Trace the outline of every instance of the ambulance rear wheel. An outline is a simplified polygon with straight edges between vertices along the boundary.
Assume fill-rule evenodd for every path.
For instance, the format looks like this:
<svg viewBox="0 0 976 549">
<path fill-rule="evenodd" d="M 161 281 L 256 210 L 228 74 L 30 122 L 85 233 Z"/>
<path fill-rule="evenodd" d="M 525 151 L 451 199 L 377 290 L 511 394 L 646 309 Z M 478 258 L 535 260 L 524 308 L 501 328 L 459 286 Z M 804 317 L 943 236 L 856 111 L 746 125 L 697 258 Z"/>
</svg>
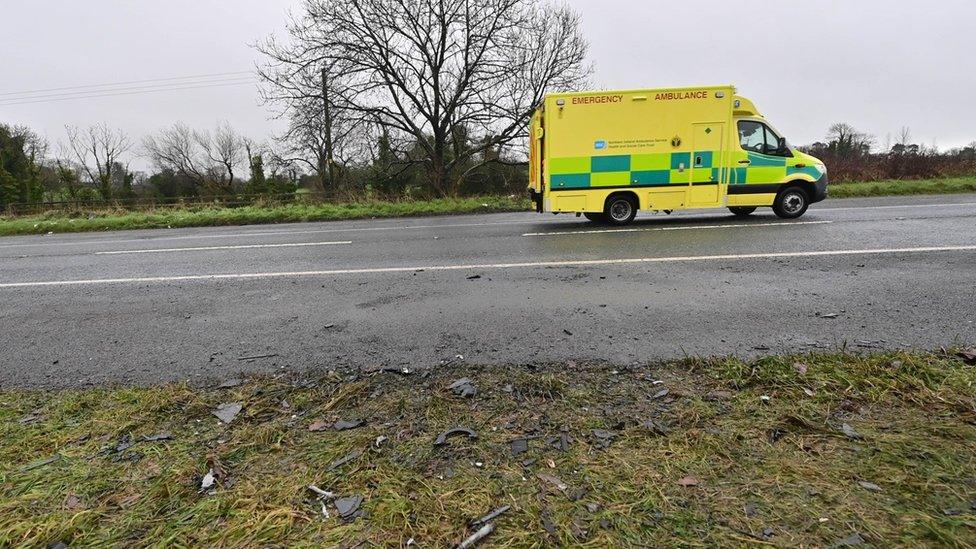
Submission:
<svg viewBox="0 0 976 549">
<path fill-rule="evenodd" d="M 778 194 L 773 205 L 773 211 L 779 217 L 785 219 L 793 219 L 801 217 L 807 210 L 809 206 L 809 196 L 802 188 L 796 187 L 789 187 Z"/>
<path fill-rule="evenodd" d="M 637 212 L 637 208 L 636 201 L 629 195 L 617 195 L 609 197 L 605 206 L 604 216 L 607 222 L 612 225 L 626 225 L 632 222 L 636 216 Z"/>
<path fill-rule="evenodd" d="M 746 217 L 750 215 L 756 211 L 758 207 L 743 207 L 729 207 L 730 212 L 737 217 Z"/>
<path fill-rule="evenodd" d="M 586 212 L 582 215 L 588 220 L 595 223 L 602 224 L 606 223 L 606 217 L 601 213 L 594 213 Z"/>
</svg>

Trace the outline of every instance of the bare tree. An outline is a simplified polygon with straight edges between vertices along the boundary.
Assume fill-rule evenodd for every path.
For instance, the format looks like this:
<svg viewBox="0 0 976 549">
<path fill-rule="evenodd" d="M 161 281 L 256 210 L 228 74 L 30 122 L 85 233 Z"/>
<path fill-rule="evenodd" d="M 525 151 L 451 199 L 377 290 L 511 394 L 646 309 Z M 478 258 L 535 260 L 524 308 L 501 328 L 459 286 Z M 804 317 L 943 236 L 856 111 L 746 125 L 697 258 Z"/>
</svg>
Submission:
<svg viewBox="0 0 976 549">
<path fill-rule="evenodd" d="M 399 0 L 304 0 L 304 16 L 289 23 L 289 42 L 285 45 L 272 38 L 258 47 L 271 61 L 262 71 L 269 98 L 306 99 L 317 96 L 309 82 L 291 76 L 322 68 L 331 76 L 328 91 L 339 112 L 350 113 L 349 119 L 377 123 L 401 153 L 419 148 L 433 190 L 439 194 L 454 194 L 461 175 L 489 149 L 508 145 L 524 136 L 531 114 L 547 92 L 582 87 L 591 71 L 585 60 L 588 47 L 581 33 L 579 16 L 566 6 L 541 5 L 533 0 L 420 0 L 412 3 Z"/>
<path fill-rule="evenodd" d="M 143 147 L 146 154 L 159 169 L 170 170 L 187 178 L 200 188 L 209 188 L 226 193 L 233 193 L 235 189 L 236 171 L 245 161 L 249 141 L 225 122 L 218 125 L 214 131 L 195 131 L 180 122 L 149 136 L 143 140 Z"/>
<path fill-rule="evenodd" d="M 245 138 L 237 133 L 227 122 L 221 122 L 213 132 L 205 131 L 195 133 L 195 138 L 210 164 L 210 171 L 217 186 L 227 193 L 234 193 L 235 168 L 240 166 L 245 161 Z"/>
<path fill-rule="evenodd" d="M 193 130 L 181 123 L 176 123 L 172 127 L 163 129 L 156 133 L 146 136 L 143 140 L 143 147 L 146 154 L 159 170 L 168 170 L 185 177 L 197 187 L 204 187 L 207 182 L 207 174 L 206 167 L 200 163 L 200 151 Z"/>
<path fill-rule="evenodd" d="M 92 183 L 98 187 L 99 192 L 103 199 L 111 199 L 113 191 L 112 185 L 117 169 L 122 165 L 121 158 L 131 149 L 131 142 L 124 132 L 110 128 L 105 124 L 100 124 L 83 129 L 70 126 L 66 126 L 69 147 L 73 153 L 77 162 Z"/>
</svg>

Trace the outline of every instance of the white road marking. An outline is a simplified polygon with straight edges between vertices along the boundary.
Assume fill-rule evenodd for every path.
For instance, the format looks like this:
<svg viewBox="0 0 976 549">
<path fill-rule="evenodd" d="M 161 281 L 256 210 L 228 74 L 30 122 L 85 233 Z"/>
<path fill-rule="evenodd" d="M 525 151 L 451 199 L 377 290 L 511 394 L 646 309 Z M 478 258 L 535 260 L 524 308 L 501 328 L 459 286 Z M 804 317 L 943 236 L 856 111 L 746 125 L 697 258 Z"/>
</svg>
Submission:
<svg viewBox="0 0 976 549">
<path fill-rule="evenodd" d="M 667 231 L 713 229 L 759 227 L 794 226 L 801 225 L 816 225 L 833 223 L 833 221 L 794 221 L 788 222 L 748 223 L 714 225 L 676 226 L 654 227 L 637 227 L 614 229 L 549 232 L 527 233 L 522 234 L 523 237 L 592 234 Z"/>
<path fill-rule="evenodd" d="M 164 249 L 146 249 L 96 252 L 92 255 L 111 255 L 134 254 L 186 252 L 199 251 L 222 250 L 235 250 L 261 248 L 311 247 L 315 246 L 338 245 L 343 245 L 352 244 L 352 241 L 336 241 L 334 242 L 296 243 L 254 245 L 213 246 L 207 247 L 168 248 Z"/>
<path fill-rule="evenodd" d="M 638 264 L 759 259 L 796 258 L 838 256 L 933 253 L 938 252 L 963 252 L 976 251 L 976 245 L 970 246 L 953 246 L 843 250 L 733 254 L 717 255 L 629 258 L 623 259 L 541 261 L 535 262 L 420 266 L 404 267 L 364 268 L 305 271 L 169 276 L 29 282 L 0 283 L 0 289 L 11 288 L 94 285 L 128 283 L 157 283 L 191 281 L 243 280 L 294 277 L 314 277 L 359 274 L 405 273 L 424 271 L 458 271 L 556 267 L 571 267 Z"/>
<path fill-rule="evenodd" d="M 443 228 L 454 228 L 507 225 L 539 224 L 538 220 L 518 221 L 425 225 L 394 225 L 379 227 L 370 227 L 294 230 L 242 232 L 234 233 L 171 236 L 165 236 L 141 238 L 94 240 L 81 241 L 41 242 L 0 245 L 0 249 L 7 248 L 50 246 L 91 245 L 131 243 L 149 243 L 170 240 L 188 240 L 218 238 L 243 238 L 255 236 L 301 235 L 335 233 L 430 229 Z M 37 235 L 37 239 L 46 237 Z M 189 229 L 206 229 L 197 227 Z M 160 231 L 170 229 L 156 229 Z"/>
</svg>

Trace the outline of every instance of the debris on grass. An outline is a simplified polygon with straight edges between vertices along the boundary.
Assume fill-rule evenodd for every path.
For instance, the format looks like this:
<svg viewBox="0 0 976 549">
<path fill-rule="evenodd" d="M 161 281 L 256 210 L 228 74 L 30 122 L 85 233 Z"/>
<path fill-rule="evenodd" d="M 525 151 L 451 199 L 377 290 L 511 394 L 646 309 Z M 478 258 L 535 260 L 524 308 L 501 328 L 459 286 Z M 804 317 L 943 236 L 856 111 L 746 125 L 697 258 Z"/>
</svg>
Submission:
<svg viewBox="0 0 976 549">
<path fill-rule="evenodd" d="M 351 522 L 363 515 L 361 506 L 365 498 L 361 495 L 355 495 L 335 499 L 334 504 L 339 515 L 344 521 Z"/>
<path fill-rule="evenodd" d="M 657 400 L 662 398 L 668 395 L 671 392 L 667 389 L 663 389 L 655 393 L 651 398 L 651 400 Z"/>
<path fill-rule="evenodd" d="M 700 484 L 700 480 L 693 476 L 685 476 L 678 481 L 678 484 L 683 487 L 695 487 Z"/>
<path fill-rule="evenodd" d="M 149 442 L 166 441 L 173 440 L 173 435 L 169 432 L 161 432 L 155 434 L 142 436 L 140 440 L 143 442 Z"/>
<path fill-rule="evenodd" d="M 963 349 L 957 352 L 957 356 L 963 359 L 964 362 L 970 365 L 976 365 L 976 348 L 966 348 L 968 349 Z"/>
<path fill-rule="evenodd" d="M 860 533 L 855 532 L 847 536 L 836 541 L 831 547 L 846 547 L 862 545 L 866 542 Z"/>
<path fill-rule="evenodd" d="M 537 476 L 539 479 L 544 481 L 558 489 L 561 493 L 562 492 L 568 496 L 569 485 L 567 484 L 557 477 L 544 473 L 538 473 Z"/>
<path fill-rule="evenodd" d="M 450 390 L 457 396 L 464 398 L 469 398 L 474 396 L 477 394 L 477 390 L 472 380 L 468 378 L 463 378 L 454 382 L 446 388 Z"/>
<path fill-rule="evenodd" d="M 216 475 L 212 467 L 203 477 L 201 481 L 200 488 L 201 494 L 210 490 L 215 486 L 216 480 Z"/>
<path fill-rule="evenodd" d="M 327 468 L 328 471 L 332 471 L 341 467 L 360 458 L 363 454 L 363 450 L 357 449 L 331 462 Z"/>
<path fill-rule="evenodd" d="M 851 426 L 847 423 L 843 423 L 841 427 L 841 432 L 847 437 L 853 439 L 859 440 L 864 438 Z"/>
<path fill-rule="evenodd" d="M 460 427 L 447 430 L 441 434 L 435 439 L 434 446 L 441 446 L 445 445 L 448 439 L 452 437 L 464 436 L 470 439 L 477 439 L 478 436 L 474 430 L 464 427 Z"/>
<path fill-rule="evenodd" d="M 54 454 L 53 456 L 33 462 L 25 466 L 20 469 L 21 472 L 25 472 L 32 471 L 59 461 L 63 458 L 60 454 Z"/>
<path fill-rule="evenodd" d="M 352 420 L 340 420 L 334 423 L 333 428 L 337 431 L 343 431 L 356 429 L 364 425 L 364 421 L 357 419 Z"/>
<path fill-rule="evenodd" d="M 489 523 L 497 528 L 480 546 L 605 546 L 735 546 L 747 544 L 828 547 L 857 531 L 863 546 L 889 539 L 906 546 L 976 546 L 969 489 L 976 475 L 971 450 L 976 444 L 971 403 L 976 402 L 975 372 L 952 352 L 771 356 L 745 361 L 726 357 L 624 367 L 593 363 L 484 367 L 460 363 L 422 370 L 410 377 L 341 370 L 318 376 L 294 374 L 247 378 L 233 393 L 181 384 L 144 388 L 109 388 L 59 392 L 0 390 L 0 470 L 7 469 L 0 486 L 0 538 L 35 547 L 62 538 L 73 546 L 132 544 L 132 532 L 152 532 L 161 539 L 191 540 L 196 545 L 400 545 L 410 537 L 426 547 L 454 546 Z M 208 418 L 218 403 L 238 400 L 243 408 L 229 429 Z M 462 378 L 477 380 L 476 400 L 455 398 L 446 387 Z M 63 459 L 31 470 L 16 469 L 56 450 Z M 336 420 L 365 420 L 361 430 L 335 431 Z M 34 409 L 45 416 L 31 424 L 17 422 Z M 648 398 L 666 386 L 671 394 L 654 402 Z M 445 341 L 440 349 L 452 349 L 458 341 Z M 805 374 L 797 372 L 798 361 L 809 366 Z M 319 419 L 322 432 L 308 430 Z M 852 436 L 867 436 L 871 447 Z"/>
<path fill-rule="evenodd" d="M 528 440 L 524 438 L 520 438 L 514 440 L 510 442 L 510 446 L 511 452 L 513 457 L 518 457 L 522 454 L 528 451 Z"/>
<path fill-rule="evenodd" d="M 476 545 L 488 536 L 494 531 L 495 527 L 493 523 L 487 523 L 469 537 L 463 541 L 458 545 L 458 549 L 468 549 Z"/>
<path fill-rule="evenodd" d="M 873 492 L 881 492 L 884 490 L 878 485 L 870 482 L 864 481 L 858 481 L 859 485 L 866 490 Z"/>
<path fill-rule="evenodd" d="M 211 413 L 215 416 L 224 424 L 230 424 L 242 410 L 243 406 L 239 403 L 225 403 L 220 405 Z"/>
<path fill-rule="evenodd" d="M 511 509 L 511 505 L 504 505 L 499 507 L 488 514 L 482 517 L 471 522 L 470 525 L 473 528 L 478 526 L 492 521 L 501 515 L 505 513 Z"/>
</svg>

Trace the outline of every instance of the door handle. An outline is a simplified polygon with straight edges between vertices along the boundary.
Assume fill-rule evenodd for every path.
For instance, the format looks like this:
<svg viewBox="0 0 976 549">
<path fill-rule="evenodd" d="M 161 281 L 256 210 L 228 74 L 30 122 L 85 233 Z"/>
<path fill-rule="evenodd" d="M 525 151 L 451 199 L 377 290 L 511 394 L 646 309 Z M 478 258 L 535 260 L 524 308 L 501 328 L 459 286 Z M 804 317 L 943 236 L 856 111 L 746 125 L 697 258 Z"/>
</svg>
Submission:
<svg viewBox="0 0 976 549">
<path fill-rule="evenodd" d="M 749 160 L 741 160 L 737 163 L 742 164 L 751 164 L 751 161 Z"/>
</svg>

